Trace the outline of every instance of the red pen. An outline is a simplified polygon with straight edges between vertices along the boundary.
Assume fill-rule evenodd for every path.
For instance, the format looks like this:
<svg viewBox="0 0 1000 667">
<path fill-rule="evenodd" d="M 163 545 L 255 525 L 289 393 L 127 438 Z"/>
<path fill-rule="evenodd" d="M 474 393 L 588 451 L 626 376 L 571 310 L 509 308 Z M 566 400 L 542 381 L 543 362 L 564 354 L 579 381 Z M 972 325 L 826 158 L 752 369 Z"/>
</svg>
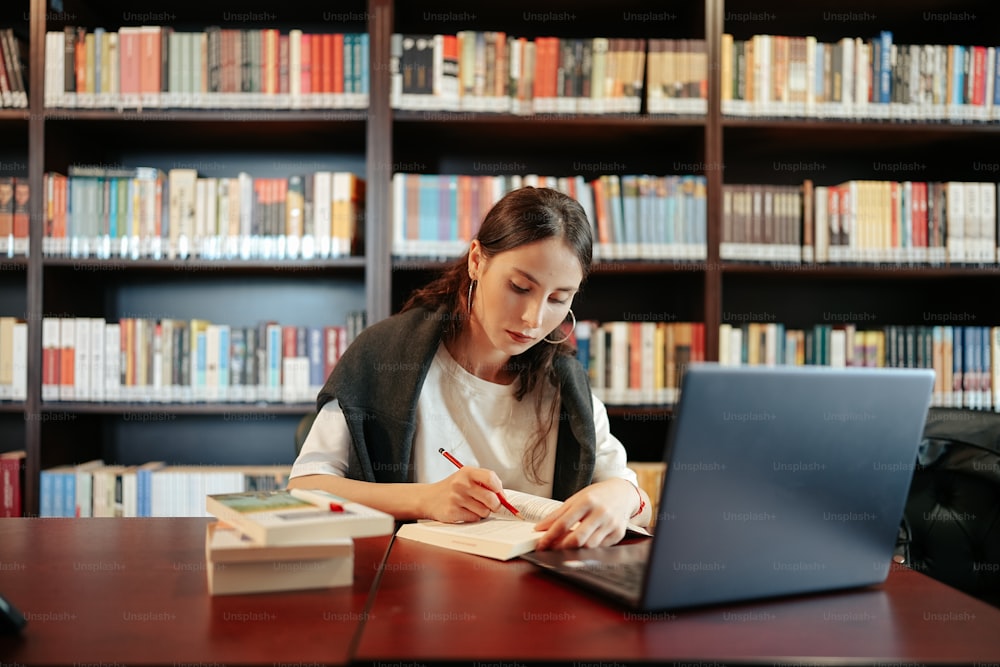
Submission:
<svg viewBox="0 0 1000 667">
<path fill-rule="evenodd" d="M 515 507 L 504 497 L 502 493 L 497 492 L 497 496 L 501 504 L 515 516 L 523 519 L 520 514 L 519 510 Z M 443 448 L 439 448 L 439 452 L 456 467 L 460 469 L 464 467 L 463 464 Z"/>
</svg>

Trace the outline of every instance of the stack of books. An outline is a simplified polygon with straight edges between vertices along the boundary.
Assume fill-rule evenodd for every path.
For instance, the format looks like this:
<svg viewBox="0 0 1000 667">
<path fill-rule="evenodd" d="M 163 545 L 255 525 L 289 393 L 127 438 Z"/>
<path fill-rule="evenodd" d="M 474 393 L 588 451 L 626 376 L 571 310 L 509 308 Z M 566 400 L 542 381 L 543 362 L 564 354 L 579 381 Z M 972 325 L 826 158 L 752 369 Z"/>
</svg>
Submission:
<svg viewBox="0 0 1000 667">
<path fill-rule="evenodd" d="M 206 535 L 206 567 L 208 588 L 211 595 L 273 592 L 347 586 L 352 585 L 354 572 L 354 538 L 391 535 L 396 525 L 391 515 L 325 492 L 296 489 L 206 495 L 206 510 L 220 520 L 208 525 Z"/>
</svg>

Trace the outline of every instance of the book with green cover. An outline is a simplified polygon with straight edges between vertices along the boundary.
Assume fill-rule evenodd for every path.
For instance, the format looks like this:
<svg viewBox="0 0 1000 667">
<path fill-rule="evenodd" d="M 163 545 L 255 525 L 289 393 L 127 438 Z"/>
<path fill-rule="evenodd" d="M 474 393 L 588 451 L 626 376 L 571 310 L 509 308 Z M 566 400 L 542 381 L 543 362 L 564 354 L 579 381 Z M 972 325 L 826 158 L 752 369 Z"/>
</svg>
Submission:
<svg viewBox="0 0 1000 667">
<path fill-rule="evenodd" d="M 284 489 L 280 490 L 214 494 L 206 496 L 206 511 L 231 525 L 259 544 L 266 545 L 289 544 L 304 544 L 314 541 L 340 537 L 357 538 L 392 534 L 395 526 L 394 518 L 388 514 L 338 496 L 317 490 Z"/>
</svg>

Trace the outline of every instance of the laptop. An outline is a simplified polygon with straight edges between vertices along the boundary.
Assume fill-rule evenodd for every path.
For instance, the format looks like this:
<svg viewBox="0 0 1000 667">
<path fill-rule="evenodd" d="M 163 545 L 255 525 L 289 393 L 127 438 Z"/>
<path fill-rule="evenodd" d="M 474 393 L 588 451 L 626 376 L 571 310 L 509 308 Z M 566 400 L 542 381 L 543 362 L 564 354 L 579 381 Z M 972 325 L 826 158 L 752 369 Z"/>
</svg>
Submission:
<svg viewBox="0 0 1000 667">
<path fill-rule="evenodd" d="M 708 363 L 688 366 L 665 447 L 666 468 L 653 537 L 612 547 L 534 552 L 520 556 L 549 572 L 611 597 L 629 607 L 648 611 L 707 605 L 881 584 L 887 577 L 932 394 L 934 371 L 925 369 L 724 366 Z"/>
</svg>

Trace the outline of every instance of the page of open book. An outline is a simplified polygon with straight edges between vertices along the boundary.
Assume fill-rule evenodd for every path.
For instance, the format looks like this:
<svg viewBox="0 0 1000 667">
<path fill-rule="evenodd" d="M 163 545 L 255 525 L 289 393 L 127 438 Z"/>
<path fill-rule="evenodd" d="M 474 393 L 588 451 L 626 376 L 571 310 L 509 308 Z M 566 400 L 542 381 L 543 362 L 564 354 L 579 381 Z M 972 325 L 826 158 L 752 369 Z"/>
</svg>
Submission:
<svg viewBox="0 0 1000 667">
<path fill-rule="evenodd" d="M 514 490 L 504 489 L 504 495 L 511 504 L 519 510 L 523 519 L 532 523 L 538 522 L 563 505 L 563 501 L 543 497 Z M 493 512 L 491 516 L 502 519 L 518 520 L 509 510 L 501 506 L 497 511 Z M 645 536 L 652 535 L 649 531 L 630 522 L 626 530 L 632 533 Z"/>
</svg>

